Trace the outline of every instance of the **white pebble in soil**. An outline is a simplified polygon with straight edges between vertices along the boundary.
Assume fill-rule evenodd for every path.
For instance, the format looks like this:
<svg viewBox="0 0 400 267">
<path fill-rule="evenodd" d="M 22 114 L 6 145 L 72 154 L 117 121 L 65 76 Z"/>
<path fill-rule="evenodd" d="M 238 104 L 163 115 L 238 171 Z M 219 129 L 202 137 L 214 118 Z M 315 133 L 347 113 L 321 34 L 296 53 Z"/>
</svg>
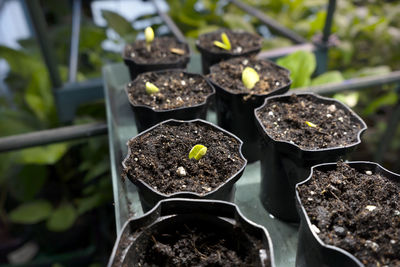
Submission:
<svg viewBox="0 0 400 267">
<path fill-rule="evenodd" d="M 185 169 L 181 166 L 179 167 L 178 167 L 176 172 L 177 172 L 178 175 L 182 177 L 185 176 L 187 175 L 185 174 L 187 174 Z"/>
<path fill-rule="evenodd" d="M 327 108 L 329 112 L 334 113 L 337 109 L 335 105 L 333 104 L 329 106 L 327 107 L 329 108 Z"/>
<path fill-rule="evenodd" d="M 369 247 L 375 252 L 378 250 L 379 246 L 378 244 L 372 241 L 368 240 L 366 240 L 365 245 L 365 246 Z"/>
<path fill-rule="evenodd" d="M 377 207 L 373 205 L 368 205 L 364 208 L 368 210 L 368 211 L 372 211 L 376 209 Z"/>
<path fill-rule="evenodd" d="M 320 233 L 320 229 L 315 225 L 313 224 L 312 223 L 311 228 L 316 234 L 319 234 Z"/>
</svg>

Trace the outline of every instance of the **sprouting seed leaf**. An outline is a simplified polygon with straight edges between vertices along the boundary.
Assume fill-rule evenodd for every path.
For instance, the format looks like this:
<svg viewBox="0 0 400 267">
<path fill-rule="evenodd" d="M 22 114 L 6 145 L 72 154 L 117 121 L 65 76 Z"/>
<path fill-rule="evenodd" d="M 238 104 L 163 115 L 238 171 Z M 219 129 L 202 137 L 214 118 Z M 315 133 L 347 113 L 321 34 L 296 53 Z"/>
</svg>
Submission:
<svg viewBox="0 0 400 267">
<path fill-rule="evenodd" d="M 227 50 L 231 50 L 231 44 L 229 39 L 226 33 L 222 33 L 221 36 L 222 41 L 225 45 L 227 49 Z"/>
<path fill-rule="evenodd" d="M 159 88 L 153 84 L 149 82 L 146 82 L 146 93 L 150 95 L 156 93 L 160 92 L 159 91 Z"/>
<path fill-rule="evenodd" d="M 251 67 L 247 67 L 243 70 L 242 75 L 242 81 L 244 85 L 247 89 L 252 89 L 259 80 L 259 76 L 257 72 L 252 68 Z"/>
<path fill-rule="evenodd" d="M 317 125 L 311 122 L 307 121 L 304 122 L 310 127 L 316 128 L 317 126 Z"/>
<path fill-rule="evenodd" d="M 199 160 L 205 155 L 207 151 L 207 147 L 206 147 L 202 145 L 198 144 L 199 145 L 195 145 L 191 150 L 189 154 L 189 159 L 194 158 L 197 160 Z"/>
<path fill-rule="evenodd" d="M 226 45 L 221 42 L 217 41 L 214 41 L 213 44 L 218 47 L 225 50 L 229 50 L 226 46 Z"/>
<path fill-rule="evenodd" d="M 231 50 L 231 44 L 228 37 L 226 33 L 222 33 L 221 36 L 221 38 L 222 42 L 218 41 L 214 41 L 213 44 L 218 47 L 225 50 Z"/>
<path fill-rule="evenodd" d="M 151 27 L 147 27 L 145 30 L 145 39 L 147 44 L 151 43 L 154 39 L 154 32 L 152 28 Z"/>
</svg>

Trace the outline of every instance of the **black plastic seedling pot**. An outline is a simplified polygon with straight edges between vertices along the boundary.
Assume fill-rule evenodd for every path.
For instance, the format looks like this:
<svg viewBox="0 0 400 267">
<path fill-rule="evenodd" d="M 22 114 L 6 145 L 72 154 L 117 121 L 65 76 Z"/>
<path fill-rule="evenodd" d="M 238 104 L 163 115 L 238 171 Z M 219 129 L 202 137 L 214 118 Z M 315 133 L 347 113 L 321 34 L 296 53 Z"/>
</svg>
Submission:
<svg viewBox="0 0 400 267">
<path fill-rule="evenodd" d="M 254 252 L 254 266 L 275 266 L 273 249 L 271 240 L 267 231 L 265 228 L 250 221 L 243 216 L 236 205 L 228 202 L 213 200 L 204 200 L 182 199 L 178 198 L 161 201 L 149 212 L 141 217 L 130 219 L 124 226 L 119 234 L 111 255 L 108 265 L 109 267 L 132 266 L 138 266 L 138 258 L 145 251 L 148 246 L 153 244 L 154 240 L 154 233 L 173 232 L 180 229 L 175 229 L 188 223 L 207 225 L 208 228 L 217 233 L 221 232 L 239 241 L 237 233 L 239 231 L 248 235 L 261 243 L 261 248 Z"/>
<path fill-rule="evenodd" d="M 200 76 L 205 80 L 212 90 L 212 92 L 207 96 L 205 101 L 199 104 L 187 107 L 181 107 L 169 110 L 155 110 L 151 107 L 146 105 L 139 105 L 134 103 L 129 95 L 128 89 L 128 85 L 124 87 L 134 113 L 135 121 L 139 133 L 158 123 L 169 119 L 190 120 L 198 118 L 202 119 L 206 119 L 207 109 L 211 101 L 211 97 L 215 94 L 215 90 L 208 80 L 199 74 L 183 72 L 187 75 L 194 77 L 195 76 Z M 182 70 L 165 70 L 156 72 L 161 74 L 170 71 L 182 72 Z M 141 79 L 141 74 L 132 82 L 133 84 L 137 81 Z"/>
<path fill-rule="evenodd" d="M 242 150 L 245 157 L 249 163 L 257 161 L 261 158 L 260 142 L 257 128 L 254 116 L 254 109 L 262 105 L 266 97 L 284 94 L 290 89 L 291 81 L 266 94 L 253 94 L 249 98 L 247 93 L 233 93 L 215 83 L 210 79 L 211 84 L 213 85 L 216 91 L 216 109 L 218 125 L 223 128 L 235 134 L 244 142 Z M 286 69 L 281 67 L 271 62 L 272 65 L 277 69 L 283 70 L 289 78 L 290 72 Z M 213 66 L 210 70 L 213 71 Z"/>
<path fill-rule="evenodd" d="M 304 180 L 309 176 L 312 166 L 327 162 L 334 162 L 344 157 L 358 145 L 361 141 L 361 134 L 368 128 L 363 120 L 355 113 L 341 102 L 331 98 L 322 97 L 312 93 L 297 93 L 297 95 L 309 95 L 317 100 L 327 104 L 334 104 L 350 112 L 353 121 L 363 125 L 357 136 L 357 142 L 344 146 L 311 150 L 303 149 L 296 144 L 285 141 L 277 141 L 267 134 L 266 130 L 257 115 L 257 111 L 263 108 L 270 100 L 279 98 L 283 99 L 291 97 L 289 94 L 267 98 L 262 106 L 258 108 L 254 111 L 259 132 L 261 135 L 262 158 L 261 156 L 261 179 L 260 198 L 262 203 L 266 210 L 279 219 L 290 222 L 299 222 L 299 216 L 297 213 L 295 203 L 295 185 Z"/>
<path fill-rule="evenodd" d="M 167 194 L 162 193 L 154 189 L 150 185 L 139 179 L 132 179 L 132 177 L 127 177 L 139 188 L 139 196 L 143 210 L 147 211 L 154 207 L 158 202 L 164 199 L 177 198 L 207 199 L 215 199 L 229 201 L 233 201 L 235 192 L 235 184 L 242 175 L 247 164 L 247 161 L 242 154 L 241 150 L 243 142 L 239 138 L 225 130 L 211 123 L 204 120 L 198 119 L 187 121 L 183 121 L 170 119 L 152 127 L 131 139 L 132 140 L 139 138 L 146 133 L 163 124 L 172 125 L 177 125 L 187 123 L 194 123 L 206 125 L 215 128 L 223 133 L 232 137 L 240 143 L 239 150 L 240 156 L 244 161 L 243 166 L 223 183 L 213 190 L 204 194 L 194 193 L 196 192 L 183 191 Z M 128 154 L 122 163 L 123 168 L 127 169 L 126 163 L 131 153 L 130 149 L 128 149 Z"/>
<path fill-rule="evenodd" d="M 232 32 L 247 34 L 255 37 L 255 38 L 259 37 L 259 46 L 254 48 L 250 50 L 246 50 L 240 53 L 236 52 L 222 50 L 218 52 L 211 51 L 200 44 L 199 40 L 196 40 L 196 47 L 201 54 L 202 70 L 203 74 L 207 74 L 210 73 L 210 67 L 215 64 L 221 61 L 236 57 L 248 57 L 257 55 L 261 49 L 262 45 L 262 38 L 254 34 L 238 30 Z M 210 33 L 206 33 L 200 36 L 215 34 L 215 31 Z M 216 32 L 221 33 L 228 30 L 220 30 Z"/>
<path fill-rule="evenodd" d="M 122 53 L 122 57 L 126 66 L 128 67 L 131 79 L 133 80 L 140 74 L 146 72 L 162 70 L 169 69 L 185 69 L 190 60 L 190 52 L 189 47 L 185 42 L 185 49 L 186 54 L 178 60 L 174 62 L 154 63 L 142 63 L 138 62 L 134 59 L 126 56 L 125 53 L 125 49 Z"/>
<path fill-rule="evenodd" d="M 299 186 L 309 182 L 314 171 L 317 170 L 324 172 L 330 171 L 336 169 L 337 163 L 330 163 L 320 164 L 312 167 L 309 177 L 304 181 L 296 185 L 296 199 L 297 209 L 300 216 L 300 224 L 298 236 L 298 246 L 296 258 L 296 267 L 318 267 L 322 266 L 331 267 L 341 266 L 352 267 L 364 267 L 364 265 L 355 257 L 347 251 L 336 246 L 325 244 L 318 236 L 312 228 L 312 224 L 302 203 L 300 197 L 298 190 Z M 391 172 L 382 167 L 378 163 L 360 161 L 346 163 L 352 168 L 362 172 L 371 171 L 375 173 L 381 174 L 391 180 L 396 181 L 400 181 L 400 175 Z"/>
</svg>

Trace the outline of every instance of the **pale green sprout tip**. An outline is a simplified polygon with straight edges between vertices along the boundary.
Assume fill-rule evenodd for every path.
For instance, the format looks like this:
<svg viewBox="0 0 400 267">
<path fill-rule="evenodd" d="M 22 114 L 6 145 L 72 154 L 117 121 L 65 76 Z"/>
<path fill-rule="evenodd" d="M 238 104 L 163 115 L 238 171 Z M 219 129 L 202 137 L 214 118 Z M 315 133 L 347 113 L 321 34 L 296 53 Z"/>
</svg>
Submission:
<svg viewBox="0 0 400 267">
<path fill-rule="evenodd" d="M 145 30 L 145 39 L 147 44 L 150 44 L 154 39 L 154 32 L 152 28 L 151 27 L 147 27 Z"/>
<path fill-rule="evenodd" d="M 189 159 L 194 158 L 197 160 L 199 160 L 205 155 L 207 151 L 207 147 L 204 146 L 200 144 L 198 144 L 194 146 L 189 153 Z"/>
<path fill-rule="evenodd" d="M 218 41 L 214 41 L 213 44 L 218 47 L 225 50 L 231 50 L 231 44 L 228 37 L 226 33 L 222 33 L 221 36 L 221 38 L 222 42 Z"/>
<path fill-rule="evenodd" d="M 304 122 L 310 127 L 315 128 L 317 127 L 317 125 L 311 122 L 307 121 Z"/>
<path fill-rule="evenodd" d="M 252 68 L 251 67 L 247 67 L 243 70 L 242 75 L 242 81 L 244 85 L 247 89 L 252 89 L 256 84 L 259 80 L 259 76 L 257 72 Z"/>
<path fill-rule="evenodd" d="M 146 89 L 146 93 L 150 95 L 156 93 L 160 92 L 159 91 L 159 88 L 153 84 L 149 82 L 146 82 L 146 86 L 145 84 Z"/>
</svg>

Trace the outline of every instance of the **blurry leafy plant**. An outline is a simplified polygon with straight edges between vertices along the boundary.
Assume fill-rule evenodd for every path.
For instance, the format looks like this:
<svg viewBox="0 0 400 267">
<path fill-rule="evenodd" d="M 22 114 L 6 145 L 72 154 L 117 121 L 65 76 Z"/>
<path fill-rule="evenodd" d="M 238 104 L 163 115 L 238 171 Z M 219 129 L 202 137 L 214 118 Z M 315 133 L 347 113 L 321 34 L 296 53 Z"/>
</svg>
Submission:
<svg viewBox="0 0 400 267">
<path fill-rule="evenodd" d="M 312 76 L 316 68 L 316 58 L 314 54 L 310 52 L 306 51 L 298 51 L 281 58 L 277 60 L 277 64 L 286 68 L 290 70 L 290 77 L 292 81 L 292 88 L 298 88 L 302 87 L 329 83 L 342 82 L 344 79 L 340 72 L 336 71 L 329 71 L 324 73 L 313 79 L 312 80 Z"/>
<path fill-rule="evenodd" d="M 10 229 L 11 223 L 24 224 L 36 224 L 44 221 L 48 229 L 52 231 L 64 231 L 72 227 L 80 216 L 112 200 L 109 174 L 108 147 L 105 137 L 84 141 L 70 142 L 30 148 L 17 151 L 0 154 L 0 198 L 7 201 L 0 201 L 0 223 Z M 0 58 L 4 58 L 10 67 L 10 73 L 5 81 L 12 90 L 12 102 L 6 99 L 0 99 L 3 104 L 0 108 L 0 137 L 51 128 L 59 126 L 57 115 L 50 82 L 47 76 L 47 70 L 42 61 L 34 39 L 21 40 L 22 50 L 15 50 L 0 45 Z M 78 75 L 78 80 L 99 76 L 102 65 L 120 56 L 104 51 L 99 44 L 106 39 L 105 29 L 96 27 L 89 23 L 84 23 L 81 29 L 80 54 L 80 71 Z M 48 35 L 54 42 L 60 64 L 59 70 L 63 80 L 67 77 L 67 63 L 68 39 L 64 38 L 69 31 L 69 26 L 62 25 L 52 28 Z M 104 119 L 104 105 L 92 116 L 86 115 L 77 119 L 76 123 L 90 122 L 99 117 Z"/>
</svg>

